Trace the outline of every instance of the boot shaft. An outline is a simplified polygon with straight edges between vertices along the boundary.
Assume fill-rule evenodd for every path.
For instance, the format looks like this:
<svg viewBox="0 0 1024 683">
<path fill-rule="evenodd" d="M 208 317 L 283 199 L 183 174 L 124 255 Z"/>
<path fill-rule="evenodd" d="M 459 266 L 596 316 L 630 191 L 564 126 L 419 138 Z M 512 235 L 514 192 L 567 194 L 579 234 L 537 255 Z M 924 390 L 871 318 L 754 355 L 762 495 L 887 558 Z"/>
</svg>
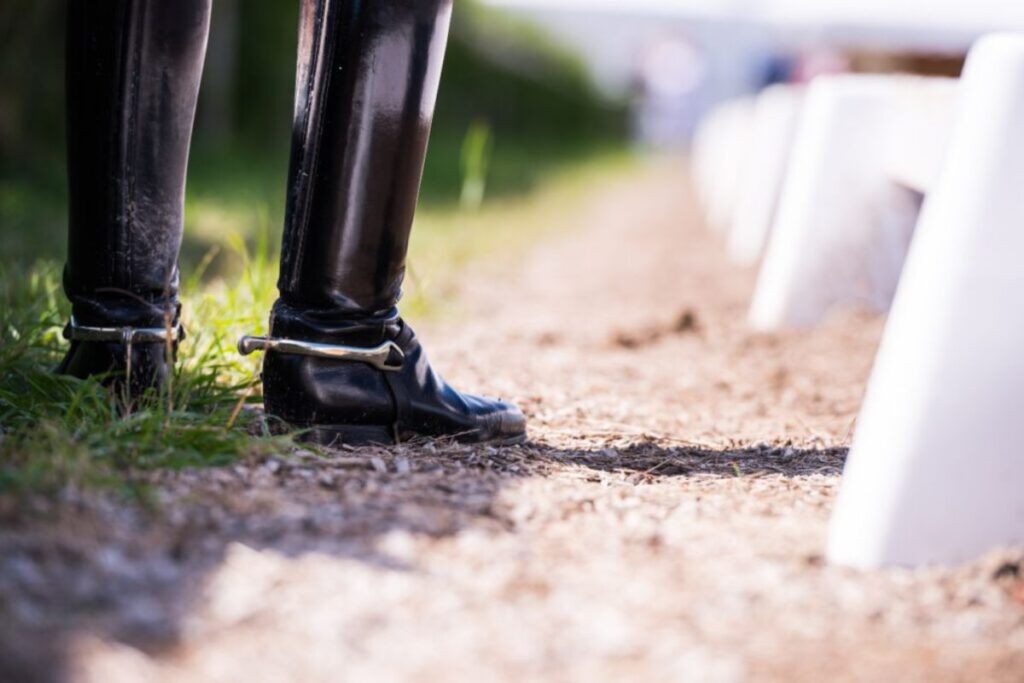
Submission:
<svg viewBox="0 0 1024 683">
<path fill-rule="evenodd" d="M 304 437 L 325 445 L 403 442 L 413 438 L 442 437 L 475 442 L 490 441 L 521 442 L 525 437 L 525 419 L 510 403 L 459 393 L 434 372 L 414 332 L 399 317 L 395 306 L 398 301 L 451 14 L 452 0 L 303 0 L 293 150 L 278 302 L 273 311 L 270 338 L 246 338 L 239 346 L 244 354 L 257 347 L 267 351 L 262 374 L 266 413 L 304 431 Z"/>
<path fill-rule="evenodd" d="M 191 134 L 208 32 L 210 0 L 69 0 L 66 55 L 69 205 L 69 238 L 65 285 L 77 318 L 84 324 L 160 325 L 177 297 L 177 260 L 182 238 L 185 177 Z"/>
<path fill-rule="evenodd" d="M 393 308 L 399 297 L 451 15 L 451 0 L 303 0 L 292 154 L 280 283 L 282 301 L 297 309 L 318 309 L 344 317 L 370 315 Z"/>
</svg>

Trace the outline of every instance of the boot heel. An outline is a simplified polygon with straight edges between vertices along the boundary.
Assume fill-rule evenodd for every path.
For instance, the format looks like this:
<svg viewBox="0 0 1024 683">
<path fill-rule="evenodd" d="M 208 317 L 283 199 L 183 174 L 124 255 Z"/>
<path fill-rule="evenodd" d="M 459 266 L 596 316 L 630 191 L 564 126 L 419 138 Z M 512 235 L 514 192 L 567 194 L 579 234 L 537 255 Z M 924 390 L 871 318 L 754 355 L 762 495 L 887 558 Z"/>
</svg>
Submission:
<svg viewBox="0 0 1024 683">
<path fill-rule="evenodd" d="M 381 426 L 341 425 L 320 425 L 303 430 L 298 437 L 299 441 L 330 448 L 344 445 L 355 446 L 382 445 L 395 445 L 396 441 L 393 432 L 390 428 Z"/>
</svg>

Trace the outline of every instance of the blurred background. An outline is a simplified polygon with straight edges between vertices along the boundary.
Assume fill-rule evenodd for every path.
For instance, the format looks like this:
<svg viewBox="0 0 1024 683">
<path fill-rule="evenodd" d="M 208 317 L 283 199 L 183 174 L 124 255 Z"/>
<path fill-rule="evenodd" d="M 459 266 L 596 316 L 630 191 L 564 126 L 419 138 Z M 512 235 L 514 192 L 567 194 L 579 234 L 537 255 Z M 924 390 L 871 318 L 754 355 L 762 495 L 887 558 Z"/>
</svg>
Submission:
<svg viewBox="0 0 1024 683">
<path fill-rule="evenodd" d="M 804 84 L 823 74 L 900 72 L 938 76 L 958 76 L 970 42 L 989 29 L 1021 24 L 1020 11 L 990 0 L 962 7 L 953 2 L 888 4 L 878 0 L 807 3 L 794 0 L 643 0 L 626 4 L 604 0 L 459 0 L 443 77 L 412 253 L 407 306 L 418 307 L 447 296 L 446 275 L 461 263 L 528 242 L 541 231 L 559 226 L 558 197 L 586 185 L 593 173 L 613 173 L 649 152 L 686 154 L 704 116 L 723 102 L 755 94 L 776 83 Z M 298 2 L 271 0 L 216 0 L 189 175 L 183 273 L 201 282 L 241 273 L 247 250 L 259 247 L 272 265 L 282 221 L 291 118 Z M 63 2 L 48 0 L 0 5 L 0 236 L 4 269 L 54 270 L 64 258 L 65 218 L 63 87 Z"/>
<path fill-rule="evenodd" d="M 912 7 L 894 8 L 878 3 L 813 3 L 743 0 L 647 0 L 627 4 L 591 0 L 459 0 L 423 186 L 424 224 L 432 224 L 430 211 L 473 211 L 488 203 L 528 195 L 565 170 L 613 157 L 628 149 L 685 149 L 702 115 L 723 100 L 758 91 L 771 83 L 806 81 L 821 73 L 904 71 L 937 75 L 957 75 L 970 40 L 1000 19 L 972 5 L 970 12 L 948 3 L 926 17 Z M 217 0 L 189 175 L 188 228 L 183 263 L 186 272 L 232 235 L 251 241 L 263 230 L 273 246 L 281 223 L 294 78 L 297 3 L 272 0 Z M 5 264 L 63 259 L 64 234 L 62 1 L 46 1 L 0 5 L 0 235 Z M 231 272 L 230 249 L 209 263 L 208 276 Z"/>
<path fill-rule="evenodd" d="M 528 193 L 553 172 L 621 146 L 626 129 L 624 104 L 595 90 L 579 57 L 534 26 L 469 2 L 459 2 L 423 187 L 423 204 L 429 208 L 478 208 L 483 201 Z M 217 0 L 196 126 L 188 185 L 187 232 L 182 269 L 187 273 L 232 235 L 251 242 L 264 230 L 273 246 L 282 221 L 293 95 L 298 2 L 271 0 Z M 63 1 L 26 2 L 0 5 L 0 222 L 5 265 L 63 259 L 65 220 L 63 77 Z M 208 267 L 208 277 L 231 271 L 231 250 L 223 250 Z"/>
</svg>

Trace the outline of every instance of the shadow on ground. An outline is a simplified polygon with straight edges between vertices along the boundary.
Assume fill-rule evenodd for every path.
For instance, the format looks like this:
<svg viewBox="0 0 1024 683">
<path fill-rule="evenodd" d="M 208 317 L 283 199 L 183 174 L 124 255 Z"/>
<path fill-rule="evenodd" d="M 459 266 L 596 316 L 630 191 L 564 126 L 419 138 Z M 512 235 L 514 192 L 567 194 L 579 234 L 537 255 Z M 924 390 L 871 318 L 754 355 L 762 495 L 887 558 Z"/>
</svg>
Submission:
<svg viewBox="0 0 1024 683">
<path fill-rule="evenodd" d="M 846 448 L 815 450 L 763 447 L 721 450 L 640 443 L 621 449 L 563 450 L 537 443 L 513 448 L 419 446 L 335 452 L 322 456 L 307 452 L 222 469 L 158 474 L 153 477 L 154 504 L 147 507 L 92 495 L 67 495 L 59 502 L 0 500 L 0 681 L 63 681 L 71 678 L 71 649 L 76 637 L 86 633 L 156 653 L 172 648 L 183 637 L 183 621 L 203 598 L 205 578 L 223 562 L 229 545 L 239 543 L 257 550 L 269 549 L 293 557 L 312 552 L 329 554 L 399 571 L 417 571 L 417 567 L 390 557 L 378 548 L 380 537 L 396 530 L 439 538 L 473 527 L 495 533 L 515 533 L 516 523 L 503 510 L 498 493 L 529 477 L 544 477 L 574 469 L 579 477 L 621 475 L 638 485 L 675 477 L 840 476 Z"/>
</svg>

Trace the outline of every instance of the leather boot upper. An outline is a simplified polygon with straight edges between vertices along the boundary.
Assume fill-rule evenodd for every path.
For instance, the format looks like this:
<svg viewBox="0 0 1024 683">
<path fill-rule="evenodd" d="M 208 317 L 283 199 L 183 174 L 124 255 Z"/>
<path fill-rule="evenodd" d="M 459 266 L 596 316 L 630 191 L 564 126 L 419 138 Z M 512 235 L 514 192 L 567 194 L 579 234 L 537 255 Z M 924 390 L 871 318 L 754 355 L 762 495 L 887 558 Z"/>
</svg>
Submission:
<svg viewBox="0 0 1024 683">
<path fill-rule="evenodd" d="M 510 404 L 458 393 L 433 370 L 413 331 L 398 316 L 397 309 L 452 7 L 451 0 L 303 0 L 296 112 L 278 301 L 272 315 L 271 338 L 368 348 L 387 342 L 394 342 L 405 356 L 397 372 L 360 362 L 268 351 L 263 371 L 265 405 L 269 413 L 295 425 L 335 434 L 341 441 L 400 441 L 416 436 L 447 436 L 474 441 L 520 439 L 526 434 L 522 414 Z"/>
<path fill-rule="evenodd" d="M 63 283 L 76 317 L 83 324 L 158 325 L 177 307 L 178 281 L 177 261 L 182 239 L 185 175 L 197 96 L 207 40 L 210 0 L 72 0 L 68 2 L 66 67 L 69 206 L 68 256 Z"/>
<path fill-rule="evenodd" d="M 68 254 L 63 284 L 77 324 L 105 328 L 159 328 L 178 324 L 178 259 L 182 236 L 186 165 L 209 26 L 210 0 L 68 0 L 66 65 L 69 207 Z M 130 388 L 133 395 L 164 382 L 172 363 L 164 343 L 134 344 L 131 349 L 116 342 L 75 341 L 58 371 L 82 378 L 100 375 Z"/>
</svg>

